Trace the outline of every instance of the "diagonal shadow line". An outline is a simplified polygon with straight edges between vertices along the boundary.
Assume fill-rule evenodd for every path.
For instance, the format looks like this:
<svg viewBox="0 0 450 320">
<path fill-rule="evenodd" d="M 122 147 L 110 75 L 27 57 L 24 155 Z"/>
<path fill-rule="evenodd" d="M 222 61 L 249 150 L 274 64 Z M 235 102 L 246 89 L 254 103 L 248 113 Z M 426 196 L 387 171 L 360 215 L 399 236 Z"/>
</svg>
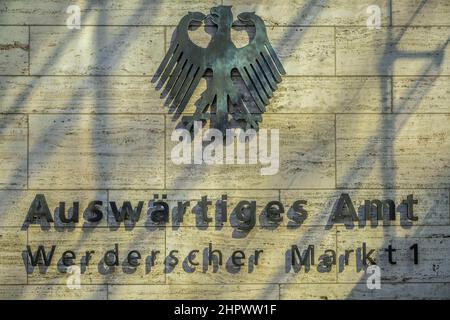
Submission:
<svg viewBox="0 0 450 320">
<path fill-rule="evenodd" d="M 368 159 L 364 156 L 372 151 L 373 151 L 377 144 L 377 141 L 370 141 L 366 146 L 359 156 L 353 163 L 365 163 L 366 167 L 371 167 L 375 163 L 376 159 Z M 386 133 L 389 131 L 385 129 L 391 126 L 392 121 L 385 121 L 382 122 L 378 131 L 382 133 L 385 137 L 382 141 L 387 141 Z M 353 178 L 352 172 L 349 172 L 340 179 L 343 181 L 345 188 L 345 182 L 350 182 Z M 428 78 L 425 76 L 431 68 L 435 67 L 434 63 L 423 72 L 425 75 L 420 78 Z M 398 125 L 398 132 L 407 122 L 407 118 Z M 381 90 L 387 90 L 387 85 L 382 82 L 381 85 Z M 358 180 L 364 179 L 365 175 L 359 172 Z M 336 190 L 332 197 L 336 197 L 342 190 Z M 323 211 L 316 216 L 320 218 L 323 214 L 327 214 L 327 212 Z M 385 146 L 379 149 L 387 150 L 391 148 L 391 146 Z M 271 282 L 281 282 L 278 280 L 284 276 L 280 274 L 279 278 Z M 383 176 L 384 180 L 391 179 L 391 176 Z M 316 219 L 314 224 L 323 224 Z M 302 244 L 303 237 L 297 241 Z M 441 65 L 438 61 L 437 65 Z M 374 133 L 375 137 L 378 134 Z M 367 171 L 365 174 L 369 174 Z M 419 102 L 417 100 L 417 105 Z M 384 189 L 385 191 L 389 190 Z M 386 193 L 384 196 L 386 197 Z M 363 190 L 364 188 L 360 189 Z"/>
<path fill-rule="evenodd" d="M 75 102 L 75 99 L 77 99 L 77 95 L 75 94 L 73 94 L 71 99 L 70 100 L 71 103 Z M 55 50 L 54 51 L 63 49 L 60 47 L 62 46 L 55 48 Z M 136 13 L 137 12 L 142 9 L 144 8 L 138 8 L 136 9 Z M 28 95 L 32 94 L 31 93 L 31 91 L 26 94 Z M 79 243 L 83 241 L 83 239 L 80 239 Z M 53 128 L 55 127 L 51 127 L 48 129 L 50 129 L 49 131 Z M 127 37 L 131 36 L 128 33 Z M 92 138 L 95 139 L 95 138 L 96 137 Z M 24 192 L 26 191 L 25 189 Z M 99 29 L 98 27 L 97 29 Z M 122 38 L 121 40 L 123 40 Z M 56 138 L 58 138 L 57 136 Z M 84 238 L 86 238 L 85 236 Z"/>
<path fill-rule="evenodd" d="M 130 245 L 136 242 L 139 238 L 141 234 L 146 232 L 146 228 L 140 228 L 141 233 L 136 232 L 135 237 L 128 240 L 129 245 L 127 247 L 130 251 Z M 105 166 L 108 167 L 112 167 L 111 163 L 104 160 L 104 159 L 96 158 L 100 161 L 97 161 L 97 167 L 100 169 Z M 109 218 L 110 214 L 109 203 L 107 203 L 106 208 L 107 208 L 106 212 L 107 230 L 111 230 L 111 227 L 109 223 Z M 108 19 L 105 15 L 99 16 L 100 24 L 107 24 L 103 23 Z M 163 2 L 159 0 L 157 1 L 152 1 L 155 6 L 155 11 L 157 10 L 156 8 L 161 7 L 161 2 Z M 105 36 L 98 27 L 97 30 L 97 38 L 100 39 Z M 143 2 L 141 6 L 137 8 L 136 13 L 142 10 L 145 10 L 145 4 Z M 120 56 L 114 56 L 112 60 L 112 65 L 114 65 Z M 97 92 L 101 92 L 101 90 L 105 88 L 106 83 L 103 83 L 103 86 L 99 88 L 100 90 L 97 90 Z M 109 285 L 115 283 L 110 283 L 106 280 L 107 290 L 109 289 Z M 92 139 L 94 140 L 97 138 L 93 135 Z M 130 18 L 130 23 L 134 18 Z M 108 192 L 108 202 L 109 200 L 109 190 Z M 111 168 L 107 172 L 111 172 Z M 117 231 L 122 231 L 121 229 Z M 100 58 L 100 55 L 97 56 Z M 100 105 L 97 106 L 100 108 Z M 165 32 L 165 30 L 162 31 Z M 101 61 L 98 62 L 101 63 Z M 107 119 L 104 120 L 107 121 Z"/>
<path fill-rule="evenodd" d="M 12 109 L 16 110 L 16 109 L 20 110 L 23 109 L 23 105 L 19 99 L 15 99 L 17 100 L 13 103 Z M 40 78 L 36 77 L 33 77 L 31 81 L 32 85 L 31 86 L 33 88 L 36 86 L 39 81 Z M 64 49 L 68 44 L 70 42 L 65 42 L 67 43 L 58 47 L 56 47 L 53 51 L 53 55 L 58 50 Z M 29 96 L 31 95 L 33 90 L 31 89 L 27 89 L 29 90 L 23 94 L 18 95 L 24 98 Z M 23 160 L 18 164 L 17 168 L 23 168 L 26 164 L 24 160 Z M 21 192 L 27 192 L 27 189 L 23 189 L 17 191 Z M 14 177 L 10 177 L 10 181 L 15 178 Z M 30 42 L 30 46 L 29 50 L 31 50 L 31 44 Z M 46 68 L 42 69 L 45 70 L 49 70 Z M 1 131 L 4 128 L 0 128 Z M 0 202 L 4 202 L 1 199 Z M 27 274 L 27 280 L 28 278 L 28 272 Z M 27 264 L 25 267 L 28 268 Z M 30 86 L 28 86 L 28 88 L 30 88 Z M 12 111 L 8 111 L 6 112 L 10 112 Z M 6 194 L 5 192 L 5 196 L 7 196 Z M 27 243 L 28 245 L 28 241 L 27 239 Z M 25 289 L 24 287 L 22 290 Z M 74 95 L 72 98 L 73 99 Z M 28 279 L 27 282 L 28 284 Z"/>
<path fill-rule="evenodd" d="M 79 244 L 85 241 L 88 237 L 90 233 L 88 232 L 85 233 L 84 230 L 88 230 L 90 231 L 94 230 L 95 226 L 90 227 L 92 228 L 84 228 L 80 229 L 81 231 L 80 237 L 78 241 L 77 249 L 79 248 Z M 69 100 L 69 105 L 73 104 L 74 103 L 78 100 L 79 96 L 75 92 Z M 64 115 L 59 116 L 55 122 L 54 123 L 53 128 L 58 128 L 58 124 L 57 123 L 66 116 Z M 41 299 L 45 298 L 45 295 L 40 295 L 42 296 L 37 296 L 36 299 Z M 57 229 L 55 232 L 66 232 L 66 230 Z M 52 138 L 59 140 L 61 138 L 58 136 Z M 99 198 L 97 193 L 97 196 L 95 196 L 95 199 Z M 51 281 L 50 283 L 46 283 L 46 285 L 51 285 Z M 38 148 L 39 144 L 37 144 L 36 148 Z M 30 151 L 30 155 L 34 152 Z M 32 228 L 40 228 L 36 226 Z M 48 131 L 51 131 L 52 126 Z M 43 135 L 47 134 L 44 131 Z M 89 10 L 90 6 L 86 9 Z M 96 192 L 100 192 L 100 190 L 96 191 Z M 101 200 L 104 197 L 100 197 Z M 57 48 L 54 49 L 57 50 Z"/>
<path fill-rule="evenodd" d="M 420 12 L 425 6 L 428 1 L 429 0 L 421 0 L 421 1 L 417 8 L 408 20 L 405 25 L 410 27 L 414 19 L 418 16 Z M 403 30 L 395 40 L 395 45 L 397 45 L 399 40 L 401 39 L 406 31 L 407 30 Z M 395 0 L 389 0 L 391 6 L 392 8 L 393 1 Z M 395 23 L 393 23 L 393 26 L 395 26 Z M 391 17 L 392 19 L 393 21 L 393 17 Z"/>
<path fill-rule="evenodd" d="M 406 53 L 397 49 L 398 42 L 402 39 L 408 28 L 402 28 L 400 33 L 397 37 L 393 37 L 392 28 L 389 28 L 388 44 L 394 43 L 395 53 L 396 51 L 395 59 L 389 55 L 390 50 L 386 47 L 384 56 L 380 59 L 378 67 L 381 74 L 388 74 L 397 59 L 406 58 L 411 59 L 415 56 L 420 57 L 424 56 L 423 53 Z M 384 151 L 380 155 L 380 162 L 383 163 L 383 154 L 386 153 L 395 157 L 393 146 L 394 140 L 388 133 L 390 128 L 394 126 L 390 122 L 394 121 L 394 125 L 398 116 L 393 115 L 393 120 L 385 117 L 385 121 L 382 122 L 380 130 L 383 136 L 381 149 Z M 432 61 L 424 71 L 421 76 L 416 82 L 416 86 L 409 89 L 407 95 L 413 93 L 418 84 L 423 80 L 432 68 L 435 68 L 438 72 L 443 61 L 443 52 L 448 44 L 448 40 L 441 48 L 434 51 Z M 392 175 L 386 170 L 382 170 L 382 183 L 385 187 L 389 185 L 396 186 L 395 180 L 397 175 Z M 385 243 L 377 247 L 383 247 L 387 245 L 390 232 L 389 228 L 383 228 Z M 409 116 L 404 116 L 397 130 L 399 133 L 406 124 L 411 116 L 412 112 Z M 408 24 L 413 20 L 415 15 L 419 13 L 420 10 L 424 5 L 426 1 L 423 1 L 416 12 L 409 20 Z M 386 91 L 386 83 L 381 82 L 381 92 Z M 420 232 L 424 227 L 419 226 L 416 230 L 416 234 Z M 420 100 L 410 109 L 415 110 L 420 102 Z M 384 197 L 387 198 L 387 191 L 384 187 Z M 433 210 L 433 205 L 427 214 L 427 217 Z M 357 294 L 354 289 L 350 294 L 351 295 Z M 429 86 L 424 95 L 430 90 L 431 86 Z M 403 105 L 401 104 L 398 108 L 402 109 Z M 364 274 L 359 281 L 361 283 Z M 394 199 L 396 196 L 394 188 Z M 389 60 L 386 65 L 385 60 Z M 429 57 L 426 53 L 425 57 Z M 393 81 L 393 76 L 390 80 Z M 395 93 L 391 92 L 392 96 Z"/>
<path fill-rule="evenodd" d="M 387 45 L 394 44 L 395 58 L 390 55 L 391 50 L 387 47 L 385 47 L 385 52 L 378 64 L 379 74 L 389 74 L 396 60 L 406 57 L 410 59 L 416 56 L 419 58 L 423 56 L 423 53 L 406 53 L 397 49 L 397 45 L 404 35 L 408 28 L 402 28 L 400 34 L 395 38 L 392 33 L 393 29 L 391 27 L 389 30 Z M 394 156 L 393 143 L 396 141 L 388 134 L 389 129 L 393 127 L 393 122 L 398 124 L 398 133 L 405 126 L 411 116 L 404 116 L 399 125 L 397 120 L 398 116 L 393 115 L 391 119 L 385 116 L 381 124 L 380 129 L 383 137 L 382 142 L 381 149 L 384 153 L 380 153 L 380 157 L 379 161 L 383 164 L 383 154 L 388 154 Z M 430 71 L 434 68 L 438 71 L 443 61 L 443 54 L 433 54 L 432 62 L 428 66 L 422 73 L 422 75 L 416 82 L 416 86 L 423 80 Z M 384 185 L 384 198 L 388 198 L 386 187 L 390 185 L 395 186 L 396 175 L 392 175 L 386 170 L 382 170 L 382 185 Z M 384 78 L 380 85 L 380 89 L 382 93 L 387 92 L 388 85 Z M 388 244 L 389 228 L 383 228 L 385 242 L 383 246 Z M 443 53 L 448 43 L 448 41 L 439 49 L 435 50 L 435 52 Z M 420 103 L 420 99 L 412 109 L 415 110 Z M 413 92 L 415 88 L 414 87 L 409 90 L 408 95 Z M 396 198 L 395 189 L 393 189 L 394 194 L 392 198 Z M 420 234 L 421 227 L 416 229 Z M 420 8 L 426 3 L 422 1 Z M 415 14 L 418 14 L 419 10 L 416 10 Z M 414 17 L 413 17 L 408 21 L 412 21 Z M 392 76 L 390 81 L 394 81 Z M 363 275 L 359 282 L 362 281 Z M 425 57 L 429 57 L 426 53 Z M 395 93 L 391 92 L 392 96 Z M 428 210 L 433 210 L 433 207 Z M 428 89 L 425 93 L 430 89 L 428 86 Z M 400 109 L 403 107 L 401 104 Z M 389 62 L 386 64 L 386 60 Z"/>
<path fill-rule="evenodd" d="M 295 48 L 301 40 L 304 34 L 304 33 L 299 34 L 296 29 L 296 28 L 287 27 L 288 33 L 283 36 L 280 42 L 284 48 L 284 50 L 291 48 Z M 301 10 L 296 16 L 295 21 L 299 20 L 301 17 L 306 15 L 315 17 L 318 13 L 317 7 L 324 6 L 327 2 L 327 0 L 309 0 L 303 7 Z M 173 181 L 173 185 L 176 186 L 178 185 L 178 182 L 181 182 L 182 177 Z M 275 45 L 276 49 L 280 50 L 279 45 Z M 311 22 L 314 20 L 311 18 Z"/>
<path fill-rule="evenodd" d="M 298 20 L 301 16 L 305 14 L 310 14 L 315 15 L 319 12 L 315 9 L 315 5 L 319 2 L 312 0 L 310 0 L 302 9 L 302 11 L 296 16 Z M 298 36 L 298 32 L 296 32 L 295 28 L 289 28 L 287 29 L 291 31 L 288 34 L 283 37 L 283 41 L 287 41 L 288 42 L 290 46 L 294 47 L 298 44 L 301 39 L 296 39 L 295 41 L 294 37 Z M 183 178 L 181 176 L 173 181 L 173 186 L 172 188 L 178 186 L 178 182 Z M 320 0 L 319 3 L 323 3 L 322 4 L 326 3 L 326 1 Z M 167 154 L 164 160 L 165 161 L 167 161 Z M 165 189 L 171 189 L 169 186 Z M 314 14 L 310 12 L 315 11 Z M 165 249 L 167 250 L 167 245 Z"/>
<path fill-rule="evenodd" d="M 327 0 L 310 0 L 305 3 L 303 7 L 301 8 L 291 24 L 292 25 L 307 25 L 307 27 L 301 27 L 306 29 L 306 31 L 299 33 L 298 31 L 299 27 L 286 27 L 287 31 L 288 30 L 274 46 L 275 51 L 280 52 L 284 50 L 288 51 L 292 48 L 296 48 L 302 40 L 304 35 L 309 29 L 313 23 L 319 13 L 320 13 L 321 7 L 325 7 L 329 1 Z M 309 17 L 305 22 L 297 23 L 301 21 L 303 16 Z"/>
<path fill-rule="evenodd" d="M 71 101 L 72 102 L 74 102 L 74 100 L 76 97 L 77 96 L 73 95 Z M 61 46 L 57 48 L 55 48 L 55 52 L 56 50 L 60 50 L 62 49 Z M 56 127 L 54 126 L 53 126 L 49 128 L 50 131 L 54 129 Z M 28 95 L 32 94 L 31 93 L 31 91 L 26 94 Z M 54 137 L 57 138 L 59 137 Z M 24 192 L 26 191 L 25 189 Z M 82 240 L 81 238 L 80 241 Z M 138 8 L 137 10 L 139 10 Z"/>
<path fill-rule="evenodd" d="M 383 137 L 382 140 L 383 142 L 380 148 L 384 152 L 380 154 L 380 161 L 383 161 L 383 154 L 393 154 L 393 142 L 392 137 L 388 133 L 389 129 L 393 127 L 393 122 L 398 123 L 397 119 L 398 115 L 392 114 L 393 119 L 389 119 L 389 115 L 384 117 L 385 121 L 381 123 L 379 131 L 381 132 Z M 407 94 L 408 95 L 413 92 L 420 82 L 427 78 L 427 76 L 432 69 L 439 70 L 439 68 L 442 64 L 442 57 L 440 58 L 435 58 L 422 73 L 423 74 L 420 78 L 416 80 L 416 86 L 411 88 Z M 390 185 L 395 186 L 395 176 L 390 175 L 386 170 L 382 170 L 382 184 L 386 187 Z M 388 64 L 384 64 L 386 60 L 383 56 L 379 64 L 379 69 L 381 74 L 387 74 L 396 59 L 390 59 Z M 397 131 L 401 131 L 408 121 L 408 117 L 403 116 L 404 118 L 398 126 Z M 388 91 L 388 86 L 385 79 L 380 85 L 380 90 L 384 92 Z M 396 46 L 401 37 L 392 40 L 393 38 L 391 34 L 392 30 L 390 32 L 388 44 L 394 41 Z M 385 238 L 387 239 L 389 232 L 389 228 L 383 228 L 383 232 L 385 233 Z M 445 49 L 446 45 L 446 44 L 440 49 L 436 50 L 436 52 L 441 52 Z M 384 197 L 388 199 L 387 190 L 384 187 Z M 419 99 L 412 109 L 415 109 L 419 105 L 420 101 Z M 368 146 L 365 150 L 370 151 L 373 149 Z M 400 54 L 399 58 L 404 58 L 404 55 Z M 412 58 L 413 54 L 408 55 L 408 57 Z M 395 199 L 395 188 L 393 197 Z M 428 210 L 433 211 L 433 207 Z M 421 54 L 416 55 L 420 58 Z M 420 232 L 420 226 L 417 230 Z M 386 55 L 388 54 L 389 50 L 387 50 Z M 400 109 L 404 106 L 400 105 Z M 429 91 L 430 87 L 425 92 Z M 357 292 L 352 292 L 352 293 L 357 294 Z M 403 31 L 407 29 L 402 29 Z"/>
<path fill-rule="evenodd" d="M 442 64 L 442 59 L 437 61 L 436 61 L 424 71 L 424 74 L 427 74 L 429 70 L 430 69 L 434 67 L 436 65 L 438 66 Z M 364 154 L 368 151 L 369 151 L 374 147 L 374 143 L 369 143 L 366 147 L 359 159 L 361 159 Z M 381 87 L 382 95 L 388 92 L 388 87 L 386 83 L 381 83 Z M 345 177 L 344 175 L 343 181 L 350 181 L 351 179 L 351 173 L 349 172 Z M 379 130 L 385 133 L 388 132 L 385 129 L 386 124 L 385 122 Z M 284 276 L 281 274 L 276 278 L 279 278 L 271 282 L 277 283 L 281 283 L 280 281 L 276 281 L 279 279 Z M 397 42 L 402 38 L 397 38 L 396 41 Z M 385 176 L 384 179 L 385 179 L 389 178 Z M 321 217 L 321 214 L 316 215 Z M 401 125 L 402 127 L 405 123 L 405 122 Z M 381 66 L 384 63 L 380 63 Z M 380 59 L 383 60 L 383 57 Z M 385 73 L 380 73 L 383 74 L 387 74 Z M 421 77 L 424 78 L 425 76 Z M 418 100 L 417 105 L 419 102 Z"/>
<path fill-rule="evenodd" d="M 287 30 L 291 31 L 283 37 L 281 43 L 289 43 L 290 46 L 295 47 L 301 40 L 301 36 L 297 39 L 292 39 L 295 38 L 293 37 L 298 35 L 298 34 L 295 30 L 295 28 L 290 28 Z M 310 1 L 309 3 L 304 6 L 303 11 L 298 14 L 298 17 L 300 17 L 305 13 L 313 8 L 316 2 L 314 1 Z M 268 288 L 267 289 L 262 295 L 262 297 L 266 296 L 268 294 L 267 290 L 271 290 L 272 289 Z M 275 281 L 268 281 L 274 283 L 280 282 L 275 279 Z M 174 180 L 174 185 L 176 186 L 178 180 Z M 324 3 L 323 0 L 322 3 Z"/>
<path fill-rule="evenodd" d="M 104 163 L 105 162 L 101 162 L 100 164 L 99 162 L 99 167 L 102 168 L 105 166 Z M 101 35 L 98 37 L 101 38 Z M 94 138 L 95 140 L 95 137 Z"/>
<path fill-rule="evenodd" d="M 105 172 L 110 173 L 112 169 L 112 163 L 104 159 L 105 158 L 96 157 L 97 162 L 96 165 L 99 171 L 104 171 L 101 169 L 108 167 L 111 168 Z M 96 34 L 97 39 L 100 40 L 108 36 L 105 28 L 96 28 L 97 31 Z M 98 19 L 98 25 L 106 25 L 107 20 L 108 18 L 104 10 Z M 102 138 L 102 133 L 94 130 L 92 132 L 92 140 L 97 141 Z M 99 93 L 108 86 L 104 80 L 99 87 L 99 82 L 96 82 L 97 88 L 97 93 Z M 114 55 L 111 60 L 111 65 L 115 65 L 122 55 Z M 126 40 L 126 38 L 131 37 L 132 33 L 124 35 L 117 40 L 119 43 Z M 80 238 L 76 245 L 78 249 L 80 246 L 88 235 L 83 235 L 85 236 Z M 102 283 L 106 285 L 108 291 L 110 282 L 107 280 L 108 276 L 106 274 Z M 137 13 L 140 11 L 145 10 L 144 4 L 140 4 L 142 5 L 137 7 L 135 12 Z M 109 207 L 108 202 L 106 205 L 106 215 L 105 219 L 108 221 Z M 97 59 L 101 59 L 101 54 L 98 50 L 101 48 L 97 47 Z M 134 243 L 139 236 L 138 233 L 135 239 L 130 239 L 129 243 Z M 109 127 L 107 120 L 110 118 L 106 117 L 103 117 L 106 122 L 106 127 Z M 104 61 L 97 60 L 97 64 L 100 65 Z M 109 230 L 108 222 L 105 230 Z M 106 180 L 109 181 L 109 177 L 107 175 Z M 134 19 L 130 18 L 129 23 Z M 96 106 L 100 109 L 100 104 Z M 97 97 L 98 102 L 100 97 Z M 158 2 L 158 6 L 161 4 Z M 95 42 L 99 44 L 99 41 Z"/>
</svg>

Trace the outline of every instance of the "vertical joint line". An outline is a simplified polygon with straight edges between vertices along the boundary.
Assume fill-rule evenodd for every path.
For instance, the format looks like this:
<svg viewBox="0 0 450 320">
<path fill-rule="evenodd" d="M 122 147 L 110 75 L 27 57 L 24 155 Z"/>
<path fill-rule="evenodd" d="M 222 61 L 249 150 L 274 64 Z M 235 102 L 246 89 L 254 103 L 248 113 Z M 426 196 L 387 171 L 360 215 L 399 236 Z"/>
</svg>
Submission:
<svg viewBox="0 0 450 320">
<path fill-rule="evenodd" d="M 335 228 L 335 245 L 336 259 L 339 259 L 337 258 L 338 246 L 338 237 L 337 232 L 338 230 L 336 225 Z M 339 261 L 334 261 L 336 262 L 335 269 L 336 267 L 335 275 L 336 273 L 336 278 L 335 282 L 338 283 L 338 273 L 339 265 Z"/>
<path fill-rule="evenodd" d="M 27 250 L 26 259 L 26 276 L 27 286 L 29 283 L 29 259 L 28 252 Z M 29 227 L 28 225 L 26 232 L 26 245 L 29 246 Z"/>
<path fill-rule="evenodd" d="M 166 175 L 167 167 L 167 145 L 166 147 L 167 139 L 167 133 L 166 120 L 166 116 L 164 113 L 164 120 L 163 118 L 164 124 L 164 162 L 164 179 L 163 186 L 165 190 L 167 188 L 166 183 L 167 173 Z"/>
<path fill-rule="evenodd" d="M 32 26 L 28 25 L 28 75 L 31 75 L 31 65 L 30 60 L 31 44 L 31 27 Z"/>
<path fill-rule="evenodd" d="M 107 224 L 108 228 L 110 226 L 109 221 L 109 208 L 110 194 L 110 190 L 108 190 L 110 189 L 106 190 L 107 199 L 106 208 L 106 216 Z"/>
<path fill-rule="evenodd" d="M 167 256 L 167 228 L 168 227 L 164 226 L 164 252 L 166 258 Z M 168 284 L 167 279 L 167 272 L 164 272 L 165 282 L 166 286 Z M 165 262 L 163 267 L 166 268 L 165 264 Z M 151 262 L 154 263 L 154 261 Z"/>
<path fill-rule="evenodd" d="M 27 176 L 26 181 L 26 186 L 28 190 L 29 188 L 29 153 L 30 149 L 29 148 L 29 141 L 30 133 L 29 135 L 30 127 L 30 117 L 28 113 L 27 116 L 27 157 L 26 172 Z"/>
<path fill-rule="evenodd" d="M 392 11 L 393 13 L 392 6 L 392 0 L 388 0 L 389 4 L 388 2 L 389 8 L 389 26 L 392 27 L 393 25 L 393 20 Z"/>
<path fill-rule="evenodd" d="M 391 113 L 395 113 L 393 112 L 394 110 L 394 83 L 393 85 L 394 80 L 394 76 L 392 74 L 390 77 L 390 81 L 391 81 L 390 85 L 391 93 L 390 91 L 391 97 L 390 102 L 391 104 L 390 109 Z"/>
<path fill-rule="evenodd" d="M 167 52 L 167 26 L 164 26 L 163 31 L 164 29 L 163 33 L 164 45 L 163 44 L 164 50 L 164 54 L 168 53 Z"/>
<path fill-rule="evenodd" d="M 334 149 L 335 155 L 334 153 L 335 171 L 335 188 L 337 188 L 337 114 L 335 114 L 334 117 L 334 144 L 335 144 Z"/>
<path fill-rule="evenodd" d="M 334 50 L 335 48 L 334 57 L 334 74 L 336 77 L 337 73 L 337 54 L 336 37 L 336 26 L 334 26 Z"/>
</svg>

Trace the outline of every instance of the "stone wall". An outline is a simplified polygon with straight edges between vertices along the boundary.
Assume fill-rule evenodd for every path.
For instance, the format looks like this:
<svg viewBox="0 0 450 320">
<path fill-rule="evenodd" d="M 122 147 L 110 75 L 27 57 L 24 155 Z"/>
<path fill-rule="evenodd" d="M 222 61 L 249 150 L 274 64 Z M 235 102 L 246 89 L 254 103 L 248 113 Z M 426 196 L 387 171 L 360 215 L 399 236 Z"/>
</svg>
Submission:
<svg viewBox="0 0 450 320">
<path fill-rule="evenodd" d="M 450 44 L 450 3 L 446 0 L 380 0 L 180 1 L 17 1 L 0 1 L 0 298 L 195 299 L 285 299 L 450 298 Z M 168 47 L 175 25 L 189 11 L 209 12 L 210 7 L 220 4 L 233 5 L 233 12 L 254 11 L 265 20 L 270 39 L 287 72 L 263 116 L 262 128 L 280 129 L 280 170 L 275 176 L 260 176 L 260 166 L 177 166 L 170 160 L 171 134 L 177 123 L 150 81 Z M 154 226 L 144 217 L 134 226 L 115 225 L 108 202 L 145 201 L 145 209 L 155 195 L 166 195 L 172 206 L 180 200 L 197 201 L 206 194 L 214 203 L 226 192 L 230 207 L 243 200 L 256 200 L 258 216 L 268 201 L 279 200 L 288 208 L 298 199 L 307 200 L 308 217 L 301 226 L 290 227 L 286 216 L 277 228 L 260 221 L 249 233 L 238 234 L 231 220 L 222 225 L 199 226 L 194 215 L 188 214 L 181 226 Z M 382 289 L 370 290 L 366 287 L 367 274 L 357 264 L 353 255 L 344 269 L 340 260 L 329 272 L 322 272 L 315 266 L 295 273 L 286 262 L 291 243 L 303 248 L 315 244 L 317 256 L 327 249 L 342 251 L 360 247 L 363 242 L 376 251 L 374 256 L 381 269 Z M 349 193 L 359 213 L 365 199 L 393 199 L 398 206 L 410 193 L 419 201 L 414 209 L 419 221 L 403 222 L 401 206 L 396 207 L 398 219 L 362 227 L 329 222 L 334 206 L 342 193 Z M 57 213 L 59 202 L 66 201 L 67 210 L 75 200 L 80 202 L 81 213 L 92 200 L 101 200 L 107 216 L 95 226 L 81 223 L 70 227 L 23 225 L 35 194 L 45 194 L 51 213 Z M 55 260 L 66 250 L 75 250 L 78 266 L 85 250 L 97 250 L 90 265 L 82 267 L 81 290 L 67 289 L 67 274 L 61 273 L 55 261 L 50 267 L 31 267 L 26 255 L 27 244 L 35 251 L 41 243 L 47 249 L 56 244 Z M 154 266 L 142 265 L 131 271 L 123 265 L 102 273 L 101 253 L 114 248 L 114 243 L 120 244 L 121 262 L 129 250 L 140 250 L 146 257 L 152 249 L 161 251 Z M 190 271 L 182 261 L 191 250 L 199 248 L 198 261 L 210 242 L 224 253 L 224 264 L 216 269 L 204 263 Z M 244 250 L 247 256 L 259 249 L 265 250 L 257 267 L 248 263 L 237 271 L 226 261 L 234 250 Z M 71 3 L 81 6 L 81 30 L 68 30 L 66 9 Z M 366 24 L 370 4 L 381 8 L 381 28 L 369 29 Z M 169 271 L 162 262 L 172 249 L 179 250 L 180 265 Z M 397 248 L 396 265 L 389 264 L 385 250 L 389 244 Z M 419 264 L 412 264 L 410 245 L 419 244 Z M 206 86 L 202 82 L 185 112 L 194 112 L 192 104 Z M 205 38 L 200 29 L 192 37 Z M 244 41 L 238 34 L 235 42 Z"/>
</svg>

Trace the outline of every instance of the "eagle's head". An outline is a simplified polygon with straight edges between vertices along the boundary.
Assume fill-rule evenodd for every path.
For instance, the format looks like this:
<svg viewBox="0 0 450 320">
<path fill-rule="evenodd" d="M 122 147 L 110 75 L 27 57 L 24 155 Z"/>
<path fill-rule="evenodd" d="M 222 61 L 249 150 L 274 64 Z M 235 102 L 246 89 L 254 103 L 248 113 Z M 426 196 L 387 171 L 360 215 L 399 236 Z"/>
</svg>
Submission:
<svg viewBox="0 0 450 320">
<path fill-rule="evenodd" d="M 211 19 L 214 23 L 220 27 L 222 27 L 231 28 L 233 21 L 233 15 L 231 10 L 231 6 L 217 6 L 211 8 L 210 13 Z"/>
</svg>

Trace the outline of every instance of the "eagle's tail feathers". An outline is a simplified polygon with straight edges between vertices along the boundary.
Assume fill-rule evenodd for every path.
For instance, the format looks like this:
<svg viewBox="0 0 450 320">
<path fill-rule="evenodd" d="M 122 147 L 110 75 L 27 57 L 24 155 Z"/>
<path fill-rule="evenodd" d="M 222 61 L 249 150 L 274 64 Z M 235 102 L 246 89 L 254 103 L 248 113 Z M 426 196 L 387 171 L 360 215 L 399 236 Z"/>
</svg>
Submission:
<svg viewBox="0 0 450 320">
<path fill-rule="evenodd" d="M 269 83 L 273 91 L 277 90 L 278 88 L 277 84 L 274 78 L 271 76 L 271 72 L 268 68 L 267 64 L 264 62 L 263 57 L 259 57 L 261 58 L 257 58 L 256 61 L 260 69 L 264 75 L 266 79 Z"/>
<path fill-rule="evenodd" d="M 198 71 L 198 67 L 194 65 L 192 65 L 180 90 L 177 96 L 174 101 L 174 105 L 177 106 L 178 106 L 184 97 L 190 86 L 195 76 L 197 71 Z"/>
<path fill-rule="evenodd" d="M 278 84 L 279 83 L 281 82 L 281 77 L 277 69 L 272 60 L 266 51 L 265 50 L 261 52 L 261 55 L 264 61 L 269 68 L 271 72 L 270 73 Z"/>
<path fill-rule="evenodd" d="M 285 75 L 286 73 L 286 72 L 279 59 L 272 46 L 268 41 L 266 44 L 266 46 L 267 48 L 271 57 L 275 63 L 276 66 L 281 75 Z"/>
<path fill-rule="evenodd" d="M 191 65 L 188 63 L 182 70 L 182 71 L 176 82 L 176 83 L 169 93 L 168 101 L 169 103 L 177 97 L 184 82 L 191 68 Z"/>
<path fill-rule="evenodd" d="M 176 62 L 178 61 L 182 54 L 182 52 L 177 50 L 171 58 L 160 79 L 159 85 L 162 87 L 171 73 L 171 72 L 174 67 Z"/>
<path fill-rule="evenodd" d="M 257 93 L 260 97 L 264 104 L 265 105 L 267 105 L 269 103 L 269 99 L 263 89 L 261 85 L 259 80 L 258 80 L 256 75 L 250 65 L 250 67 L 244 67 L 245 70 L 248 74 L 253 85 L 256 89 Z"/>
<path fill-rule="evenodd" d="M 242 78 L 243 79 L 246 86 L 253 98 L 260 111 L 264 112 L 265 111 L 265 107 L 263 102 L 261 100 L 245 70 L 242 68 L 240 68 L 239 71 Z"/>
<path fill-rule="evenodd" d="M 186 94 L 178 107 L 179 112 L 183 112 L 193 93 L 196 88 L 202 77 L 204 72 L 199 68 L 196 74 L 195 75 L 193 80 Z"/>
<path fill-rule="evenodd" d="M 181 72 L 185 65 L 187 61 L 187 59 L 185 59 L 184 60 L 183 55 L 179 61 L 178 61 L 177 65 L 171 75 L 166 85 L 165 90 L 167 93 L 171 94 L 172 90 L 171 90 L 176 83 L 179 78 Z"/>
<path fill-rule="evenodd" d="M 173 84 L 169 84 L 170 80 L 169 81 L 167 84 L 167 88 L 171 88 L 170 89 L 167 100 L 169 100 L 166 102 L 170 103 L 173 100 L 177 93 L 177 91 L 175 91 L 179 89 L 179 82 L 184 80 L 182 77 L 186 67 L 187 61 L 183 62 L 180 62 L 180 66 L 181 66 L 179 71 L 177 71 L 178 74 L 174 75 L 174 82 Z"/>
<path fill-rule="evenodd" d="M 154 82 L 159 78 L 166 67 L 169 60 L 177 50 L 178 48 L 178 44 L 176 45 L 171 45 L 168 51 L 164 57 L 155 74 L 155 76 L 152 81 Z"/>
<path fill-rule="evenodd" d="M 252 68 L 254 73 L 255 73 L 267 96 L 269 98 L 273 97 L 273 92 L 267 80 L 264 75 L 264 74 L 257 64 L 256 60 L 255 63 L 251 64 L 251 68 Z"/>
</svg>

